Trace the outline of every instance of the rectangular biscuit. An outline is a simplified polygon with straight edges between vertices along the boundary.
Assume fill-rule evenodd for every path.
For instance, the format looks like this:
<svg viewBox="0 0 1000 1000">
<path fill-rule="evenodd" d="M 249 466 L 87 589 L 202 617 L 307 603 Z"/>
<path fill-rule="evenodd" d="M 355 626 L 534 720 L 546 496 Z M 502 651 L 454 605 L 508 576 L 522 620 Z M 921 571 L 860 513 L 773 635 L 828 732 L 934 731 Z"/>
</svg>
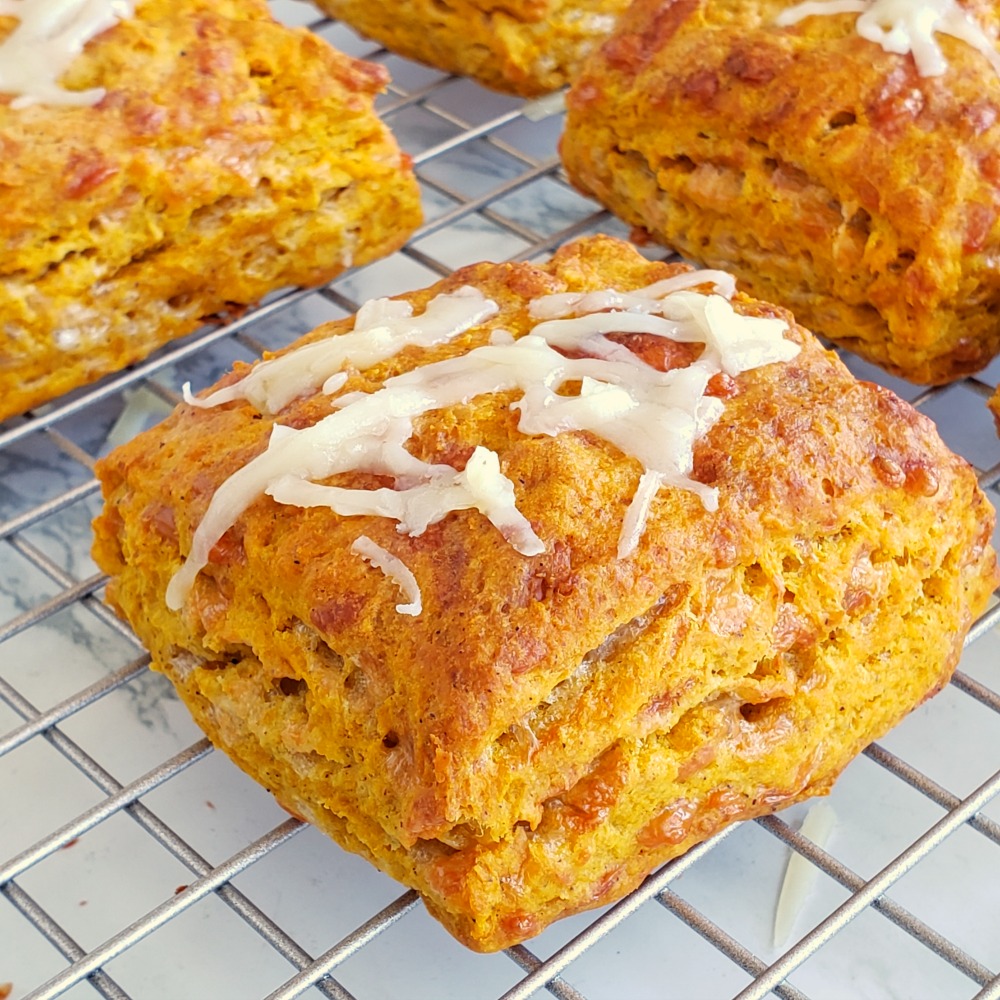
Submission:
<svg viewBox="0 0 1000 1000">
<path fill-rule="evenodd" d="M 42 91 L 42 102 L 25 104 L 25 94 L 0 94 L 0 419 L 19 413 L 143 358 L 157 347 L 211 320 L 233 314 L 282 286 L 322 284 L 350 265 L 364 263 L 399 247 L 420 220 L 419 192 L 409 162 L 373 110 L 373 97 L 388 81 L 383 68 L 347 58 L 304 29 L 289 29 L 272 20 L 265 0 L 139 0 L 133 14 L 92 38 L 61 80 L 61 87 Z M 0 15 L 0 45 L 11 39 L 21 22 Z M 19 44 L 14 51 L 32 56 L 30 43 Z"/>
<path fill-rule="evenodd" d="M 267 362 L 245 365 L 98 464 L 106 505 L 95 523 L 95 559 L 111 576 L 107 598 L 132 625 L 210 737 L 285 805 L 422 894 L 435 917 L 473 949 L 494 950 L 531 936 L 560 916 L 618 899 L 658 865 L 729 824 L 825 792 L 854 755 L 947 681 L 968 628 L 998 579 L 990 540 L 994 516 L 968 464 L 945 449 L 930 421 L 886 390 L 857 380 L 786 312 L 735 292 L 729 275 L 648 261 L 617 239 L 594 237 L 565 246 L 546 264 L 476 264 L 407 297 L 367 303 L 354 319 L 325 324 Z"/>
<path fill-rule="evenodd" d="M 571 88 L 561 154 L 569 177 L 579 189 L 694 262 L 731 270 L 752 295 L 787 306 L 809 329 L 916 383 L 944 383 L 981 369 L 1000 352 L 1000 187 L 1000 54 L 996 46 L 1000 9 L 986 0 L 965 0 L 949 14 L 944 4 L 894 4 L 873 0 L 847 10 L 835 3 L 801 4 L 788 0 L 638 0 L 620 20 L 613 35 L 585 62 Z M 883 51 L 870 32 L 894 27 L 897 51 Z"/>
</svg>

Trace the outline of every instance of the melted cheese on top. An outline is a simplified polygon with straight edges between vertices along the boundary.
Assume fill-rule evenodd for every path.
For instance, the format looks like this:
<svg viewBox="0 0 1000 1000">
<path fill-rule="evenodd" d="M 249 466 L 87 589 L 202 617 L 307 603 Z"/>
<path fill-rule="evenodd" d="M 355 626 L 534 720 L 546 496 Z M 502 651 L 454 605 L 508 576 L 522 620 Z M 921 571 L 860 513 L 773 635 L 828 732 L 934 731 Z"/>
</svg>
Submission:
<svg viewBox="0 0 1000 1000">
<path fill-rule="evenodd" d="M 397 613 L 415 616 L 421 614 L 422 604 L 419 586 L 414 576 L 401 560 L 366 536 L 361 534 L 351 545 L 351 551 L 357 554 L 372 566 L 379 569 L 400 588 L 408 599 L 407 603 L 396 604 Z"/>
<path fill-rule="evenodd" d="M 692 479 L 694 443 L 719 420 L 725 404 L 705 394 L 710 378 L 722 372 L 732 376 L 763 365 L 791 360 L 800 348 L 783 336 L 788 326 L 780 320 L 737 314 L 726 296 L 693 291 L 687 278 L 625 294 L 610 290 L 575 297 L 546 296 L 530 304 L 533 316 L 548 316 L 517 340 L 502 334 L 464 354 L 421 366 L 386 380 L 377 391 L 345 393 L 333 398 L 334 412 L 311 426 L 298 430 L 275 423 L 267 449 L 221 483 L 193 537 L 190 555 L 169 583 L 167 606 L 179 609 L 215 544 L 247 507 L 265 493 L 280 503 L 303 507 L 326 506 L 343 516 L 368 515 L 392 518 L 401 532 L 416 536 L 454 510 L 480 510 L 516 551 L 528 557 L 545 552 L 545 544 L 518 507 L 514 486 L 502 470 L 499 456 L 484 446 L 477 447 L 463 470 L 419 460 L 406 448 L 416 417 L 488 394 L 516 393 L 510 407 L 519 414 L 518 431 L 529 436 L 588 431 L 611 443 L 643 466 L 640 484 L 624 521 L 617 554 L 624 559 L 638 546 L 652 500 L 663 485 L 694 492 L 709 511 L 718 508 L 718 491 Z M 688 367 L 660 372 L 608 335 L 635 332 L 705 345 L 700 357 Z M 448 313 L 460 325 L 468 307 L 491 316 L 497 308 L 463 290 L 436 298 L 434 317 Z M 393 488 L 355 489 L 325 485 L 319 481 L 352 470 L 393 478 Z M 260 397 L 261 403 L 288 397 L 281 379 Z M 288 387 L 301 385 L 300 369 L 293 360 L 287 367 Z M 202 403 L 211 406 L 226 401 L 215 393 Z M 731 282 L 718 280 L 715 285 L 731 292 Z M 329 346 L 335 356 L 340 353 L 334 336 Z M 315 344 L 298 349 L 312 355 Z M 609 300 L 626 307 L 607 309 Z M 407 317 L 419 327 L 423 318 Z M 447 328 L 435 335 L 447 339 Z"/>
<path fill-rule="evenodd" d="M 131 17 L 134 10 L 134 0 L 0 0 L 0 16 L 12 16 L 20 21 L 0 45 L 0 92 L 17 95 L 10 106 L 15 109 L 38 103 L 70 105 L 93 105 L 105 95 L 103 87 L 74 92 L 64 89 L 57 82 L 91 39 L 124 19 Z"/>
<path fill-rule="evenodd" d="M 946 34 L 961 40 L 983 54 L 990 62 L 996 72 L 1000 73 L 1000 59 L 995 46 L 968 12 L 954 0 L 807 0 L 782 12 L 776 20 L 779 25 L 788 26 L 808 16 L 844 13 L 857 13 L 856 30 L 862 37 L 881 46 L 884 51 L 896 54 L 913 54 L 919 75 L 927 77 L 943 75 L 947 68 L 947 63 L 935 38 L 935 34 Z"/>
<path fill-rule="evenodd" d="M 486 299 L 478 289 L 465 285 L 451 294 L 433 297 L 419 316 L 415 317 L 410 302 L 380 298 L 365 303 L 358 312 L 351 332 L 319 341 L 255 365 L 246 377 L 201 399 L 193 396 L 187 383 L 183 387 L 184 399 L 192 405 L 207 408 L 244 398 L 263 412 L 278 413 L 295 398 L 321 388 L 330 395 L 346 382 L 345 365 L 365 369 L 391 357 L 408 345 L 428 347 L 447 341 L 498 312 L 497 304 Z"/>
</svg>

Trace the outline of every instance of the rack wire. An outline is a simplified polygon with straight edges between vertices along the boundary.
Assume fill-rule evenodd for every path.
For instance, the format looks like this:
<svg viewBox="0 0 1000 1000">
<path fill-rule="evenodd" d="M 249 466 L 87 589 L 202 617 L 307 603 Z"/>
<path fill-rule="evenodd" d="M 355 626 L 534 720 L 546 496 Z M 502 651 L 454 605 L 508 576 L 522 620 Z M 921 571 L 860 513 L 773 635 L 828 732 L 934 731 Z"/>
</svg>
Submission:
<svg viewBox="0 0 1000 1000">
<path fill-rule="evenodd" d="M 394 80 L 379 109 L 415 162 L 428 219 L 401 252 L 316 290 L 288 290 L 227 326 L 205 329 L 125 372 L 0 427 L 0 973 L 14 997 L 242 998 L 526 998 L 542 991 L 567 1000 L 627 997 L 938 997 L 1000 998 L 1000 605 L 997 601 L 970 631 L 960 668 L 949 687 L 851 765 L 831 796 L 839 822 L 826 848 L 796 831 L 808 806 L 729 829 L 654 873 L 636 892 L 607 909 L 560 922 L 534 941 L 493 957 L 468 954 L 428 918 L 419 900 L 280 810 L 201 737 L 127 628 L 101 602 L 104 581 L 89 559 L 89 521 L 100 506 L 92 463 L 111 443 L 174 404 L 183 381 L 205 386 L 233 361 L 288 342 L 322 320 L 353 312 L 366 297 L 417 288 L 473 259 L 539 259 L 573 236 L 623 227 L 569 188 L 555 151 L 562 120 L 553 103 L 525 104 L 392 57 L 327 19 L 308 26 L 347 52 L 388 64 Z M 847 358 L 858 375 L 884 382 L 937 421 L 950 445 L 969 459 L 995 506 L 1000 506 L 1000 446 L 984 403 L 1000 375 L 1000 364 L 947 389 L 918 390 Z M 772 940 L 774 903 L 787 860 L 794 852 L 808 860 L 816 877 L 788 942 Z M 287 3 L 281 14 L 302 23 L 307 7 Z"/>
</svg>

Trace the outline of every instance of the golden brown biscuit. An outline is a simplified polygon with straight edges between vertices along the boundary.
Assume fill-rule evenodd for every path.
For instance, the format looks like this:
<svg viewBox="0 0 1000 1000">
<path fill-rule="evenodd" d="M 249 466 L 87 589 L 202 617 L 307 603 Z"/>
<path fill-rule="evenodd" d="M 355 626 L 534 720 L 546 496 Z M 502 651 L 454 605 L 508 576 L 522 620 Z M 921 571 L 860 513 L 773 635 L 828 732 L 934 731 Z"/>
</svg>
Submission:
<svg viewBox="0 0 1000 1000">
<path fill-rule="evenodd" d="M 617 16 L 628 6 L 627 0 L 586 0 L 574 4 L 563 0 L 416 0 L 373 3 L 362 0 L 316 0 L 318 7 L 396 53 L 446 71 L 470 77 L 491 88 L 529 98 L 559 89 L 570 81 L 583 57 L 610 33 Z"/>
<path fill-rule="evenodd" d="M 699 292 L 667 296 L 661 317 L 648 317 L 649 295 L 621 295 L 688 271 L 680 264 L 649 263 L 624 242 L 597 237 L 565 246 L 547 266 L 477 264 L 402 300 L 414 306 L 413 330 L 384 302 L 366 306 L 357 319 L 323 325 L 279 357 L 285 365 L 345 354 L 351 360 L 310 367 L 292 389 L 274 367 L 241 365 L 209 394 L 98 463 L 106 504 L 96 523 L 95 559 L 110 574 L 109 601 L 129 620 L 210 737 L 286 806 L 418 891 L 449 930 L 473 949 L 493 950 L 534 935 L 555 918 L 619 898 L 658 865 L 729 824 L 826 791 L 852 757 L 948 680 L 967 629 L 999 581 L 990 539 L 994 515 L 967 463 L 946 450 L 929 420 L 881 387 L 858 381 L 785 312 L 739 294 L 730 303 L 696 272 Z M 696 413 L 689 462 L 679 448 L 675 475 L 638 504 L 652 469 L 665 470 Z M 376 514 L 338 514 L 323 504 L 334 495 L 350 511 L 375 503 Z M 657 392 L 702 386 L 659 410 Z M 689 333 L 711 313 L 709 347 Z M 561 303 L 583 319 L 549 320 Z M 408 345 L 386 353 L 391 329 Z M 750 356 L 780 359 L 744 370 Z M 588 323 L 605 333 L 573 339 Z M 484 453 L 499 459 L 491 482 Z"/>
<path fill-rule="evenodd" d="M 600 51 L 594 54 L 571 90 L 562 155 L 572 181 L 623 218 L 695 261 L 732 270 L 753 295 L 788 306 L 804 324 L 891 371 L 916 382 L 943 383 L 983 367 L 1000 349 L 1000 76 L 985 54 L 949 35 L 933 36 L 946 65 L 940 76 L 920 76 L 912 55 L 889 54 L 857 33 L 857 13 L 810 16 L 784 27 L 775 22 L 794 5 L 786 0 L 638 0 Z M 1000 7 L 985 0 L 962 0 L 989 39 L 1000 31 Z"/>
<path fill-rule="evenodd" d="M 105 87 L 104 97 L 94 106 L 35 105 L 13 108 L 10 95 L 0 97 L 0 418 L 22 411 L 147 356 L 151 350 L 215 317 L 231 314 L 277 287 L 323 283 L 351 264 L 363 263 L 397 248 L 419 221 L 419 196 L 409 163 L 373 111 L 373 96 L 386 82 L 385 70 L 347 58 L 304 30 L 289 30 L 270 18 L 265 0 L 143 0 L 134 15 L 92 40 L 62 82 L 71 90 Z M 0 18 L 0 38 L 15 26 L 14 18 Z"/>
</svg>

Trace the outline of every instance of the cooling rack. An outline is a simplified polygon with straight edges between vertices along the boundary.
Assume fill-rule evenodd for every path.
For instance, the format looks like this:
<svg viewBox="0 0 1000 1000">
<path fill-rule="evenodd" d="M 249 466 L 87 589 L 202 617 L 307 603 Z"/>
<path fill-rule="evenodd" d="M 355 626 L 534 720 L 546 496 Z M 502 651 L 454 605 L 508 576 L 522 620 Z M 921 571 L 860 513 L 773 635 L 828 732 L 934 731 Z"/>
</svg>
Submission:
<svg viewBox="0 0 1000 1000">
<path fill-rule="evenodd" d="M 310 7 L 283 0 L 274 6 L 281 19 L 307 25 L 343 50 L 388 64 L 394 81 L 379 110 L 416 163 L 427 221 L 401 252 L 315 291 L 283 291 L 227 327 L 205 329 L 128 371 L 0 427 L 0 981 L 13 997 L 100 997 L 142 1000 L 328 997 L 340 1000 L 523 998 L 547 993 L 562 998 L 832 998 L 1000 998 L 1000 612 L 997 602 L 973 627 L 954 682 L 850 766 L 830 795 L 828 834 L 810 838 L 812 805 L 736 826 L 659 870 L 636 892 L 612 907 L 562 921 L 525 946 L 488 956 L 472 955 L 429 919 L 419 899 L 287 814 L 208 745 L 127 629 L 102 604 L 103 579 L 89 559 L 90 521 L 100 504 L 91 470 L 95 457 L 169 410 L 185 380 L 203 387 L 237 360 L 284 344 L 321 321 L 350 313 L 366 298 L 420 287 L 472 259 L 543 258 L 558 245 L 582 233 L 625 230 L 566 184 L 555 151 L 561 123 L 558 101 L 525 104 L 392 57 L 329 20 L 310 21 Z M 995 506 L 1000 506 L 1000 446 L 984 403 L 1000 376 L 1000 364 L 949 388 L 924 390 L 888 378 L 863 363 L 846 359 L 857 375 L 886 383 L 936 420 L 950 446 L 968 458 Z M 775 906 L 788 866 L 801 869 L 789 923 L 775 934 Z"/>
</svg>

